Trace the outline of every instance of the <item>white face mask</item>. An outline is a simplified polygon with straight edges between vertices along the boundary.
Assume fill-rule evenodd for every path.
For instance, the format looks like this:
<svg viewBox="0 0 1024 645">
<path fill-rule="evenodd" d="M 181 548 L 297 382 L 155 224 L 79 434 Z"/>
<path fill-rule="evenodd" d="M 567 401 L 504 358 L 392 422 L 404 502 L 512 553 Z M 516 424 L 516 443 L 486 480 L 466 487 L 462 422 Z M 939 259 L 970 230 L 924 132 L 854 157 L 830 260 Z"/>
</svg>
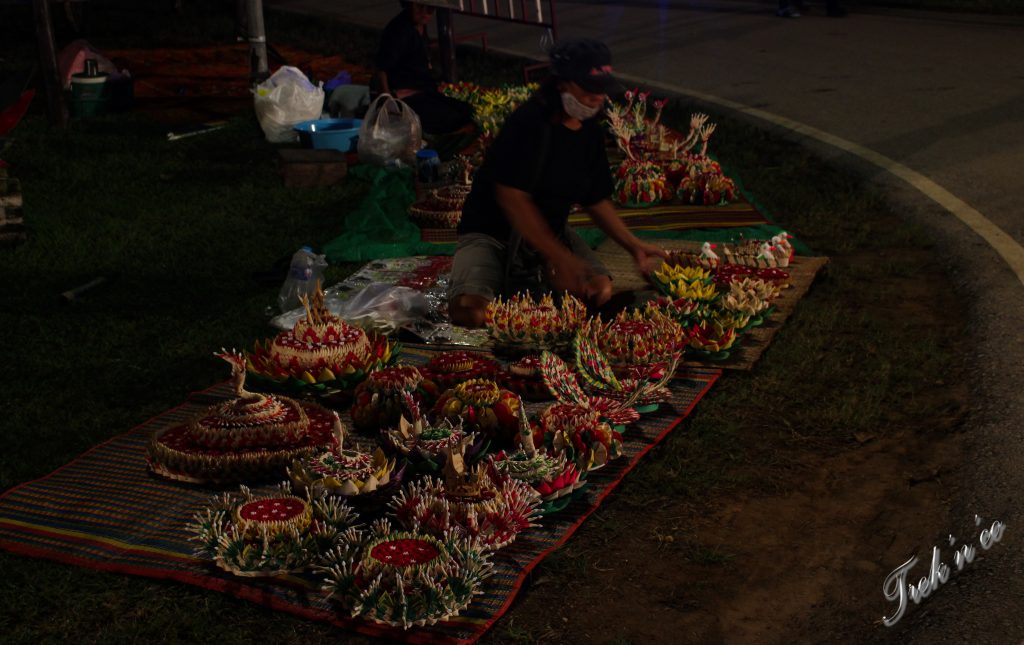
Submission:
<svg viewBox="0 0 1024 645">
<path fill-rule="evenodd" d="M 582 103 L 574 96 L 568 92 L 562 92 L 561 97 L 563 108 L 570 117 L 583 121 L 593 117 L 599 112 L 601 106 L 590 107 Z"/>
</svg>

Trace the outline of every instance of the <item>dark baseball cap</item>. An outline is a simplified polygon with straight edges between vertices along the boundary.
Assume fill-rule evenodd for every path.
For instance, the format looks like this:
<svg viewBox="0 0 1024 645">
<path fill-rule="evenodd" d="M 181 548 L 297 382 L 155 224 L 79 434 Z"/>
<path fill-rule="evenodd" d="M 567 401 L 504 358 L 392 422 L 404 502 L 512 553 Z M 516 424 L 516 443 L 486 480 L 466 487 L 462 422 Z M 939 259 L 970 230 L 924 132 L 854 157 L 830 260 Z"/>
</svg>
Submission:
<svg viewBox="0 0 1024 645">
<path fill-rule="evenodd" d="M 612 76 L 611 53 L 607 45 L 595 39 L 581 38 L 557 42 L 549 51 L 552 71 L 556 77 L 574 82 L 586 91 L 597 94 L 615 93 L 623 88 Z"/>
</svg>

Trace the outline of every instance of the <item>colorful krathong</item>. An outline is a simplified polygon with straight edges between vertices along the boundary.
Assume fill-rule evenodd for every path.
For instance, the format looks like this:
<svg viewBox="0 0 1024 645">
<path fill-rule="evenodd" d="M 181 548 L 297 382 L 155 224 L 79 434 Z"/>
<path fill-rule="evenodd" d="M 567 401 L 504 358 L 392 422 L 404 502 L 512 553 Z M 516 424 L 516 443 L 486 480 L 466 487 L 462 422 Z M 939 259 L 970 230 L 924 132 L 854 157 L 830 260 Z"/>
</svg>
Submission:
<svg viewBox="0 0 1024 645">
<path fill-rule="evenodd" d="M 709 206 L 730 203 L 737 201 L 737 190 L 734 180 L 718 172 L 692 172 L 683 178 L 680 182 L 675 196 L 681 204 L 704 205 Z"/>
<path fill-rule="evenodd" d="M 485 379 L 492 380 L 496 378 L 499 368 L 497 363 L 488 356 L 478 352 L 459 350 L 455 350 L 441 353 L 431 358 L 421 371 L 425 377 L 435 382 L 441 392 L 454 387 L 465 381 L 476 379 Z"/>
<path fill-rule="evenodd" d="M 728 359 L 744 333 L 762 324 L 774 310 L 772 302 L 788 284 L 791 274 L 775 266 L 758 266 L 731 262 L 738 256 L 728 244 L 724 249 L 725 261 L 720 261 L 709 243 L 705 242 L 701 255 L 689 253 L 675 254 L 651 275 L 652 281 L 667 297 L 648 303 L 648 307 L 663 311 L 687 329 L 686 356 L 692 360 L 717 361 Z M 739 243 L 736 248 L 751 249 L 759 245 L 771 253 L 766 242 L 752 240 Z M 788 235 L 780 234 L 772 239 L 775 244 L 788 243 Z"/>
<path fill-rule="evenodd" d="M 189 528 L 194 533 L 193 540 L 199 543 L 196 555 L 235 575 L 246 577 L 287 575 L 302 572 L 314 564 L 319 556 L 339 544 L 342 533 L 356 524 L 357 516 L 347 505 L 335 498 L 314 499 L 308 495 L 301 497 L 294 495 L 286 483 L 275 493 L 256 495 L 244 485 L 237 494 L 226 493 L 213 498 L 210 507 L 194 516 Z"/>
<path fill-rule="evenodd" d="M 397 347 L 383 335 L 371 335 L 331 314 L 324 304 L 324 295 L 318 282 L 316 293 L 302 299 L 306 315 L 296 322 L 292 330 L 282 332 L 272 339 L 256 344 L 252 353 L 246 355 L 248 370 L 253 377 L 269 385 L 301 388 L 309 386 L 328 387 L 345 390 L 353 388 L 371 372 L 390 363 L 397 354 Z"/>
<path fill-rule="evenodd" d="M 245 389 L 245 360 L 241 354 L 225 351 L 216 355 L 231 364 L 235 397 L 210 407 L 184 424 L 174 426 L 156 434 L 148 444 L 148 464 L 154 472 L 167 478 L 194 483 L 233 483 L 280 479 L 291 460 L 338 444 L 343 429 L 336 413 L 314 404 L 296 401 L 287 397 L 252 393 Z"/>
<path fill-rule="evenodd" d="M 502 375 L 502 384 L 508 389 L 516 393 L 523 399 L 529 401 L 545 401 L 550 400 L 552 396 L 544 381 L 541 366 L 541 359 L 539 355 L 531 354 L 509 363 L 505 371 Z"/>
<path fill-rule="evenodd" d="M 543 501 L 540 509 L 541 515 L 563 509 L 568 502 L 572 493 L 586 485 L 585 473 L 574 463 L 569 462 L 565 453 L 553 456 L 536 449 L 533 436 L 533 431 L 526 415 L 525 407 L 520 407 L 520 448 L 508 453 L 502 452 L 492 457 L 492 465 L 498 472 L 529 484 L 537 491 Z"/>
<path fill-rule="evenodd" d="M 418 368 L 408 365 L 397 365 L 372 372 L 366 379 L 356 387 L 352 407 L 350 413 L 355 427 L 362 431 L 375 433 L 383 428 L 394 426 L 403 415 L 404 395 L 411 394 L 419 405 L 429 407 L 437 398 L 439 394 L 437 385 L 423 376 Z"/>
<path fill-rule="evenodd" d="M 598 412 L 589 408 L 572 404 L 556 403 L 544 409 L 534 429 L 533 445 L 542 445 L 552 455 L 563 455 L 583 472 L 603 467 L 609 460 L 620 457 L 622 436 L 605 422 L 601 420 Z"/>
<path fill-rule="evenodd" d="M 448 419 L 454 421 L 459 418 L 467 432 L 478 432 L 496 445 L 502 447 L 510 447 L 517 433 L 517 412 L 520 401 L 520 397 L 514 393 L 500 388 L 496 382 L 483 379 L 474 379 L 460 384 L 441 395 L 431 412 L 438 421 Z"/>
<path fill-rule="evenodd" d="M 589 408 L 596 411 L 602 418 L 614 426 L 619 427 L 634 423 L 640 419 L 640 414 L 633 406 L 641 396 L 638 392 L 634 398 L 625 397 L 618 400 L 604 396 L 596 396 L 586 393 L 579 384 L 576 374 L 566 362 L 551 352 L 545 352 L 542 356 L 542 371 L 544 382 L 557 402 Z M 609 368 L 604 374 L 607 383 L 622 388 L 621 384 Z"/>
<path fill-rule="evenodd" d="M 629 208 L 646 208 L 671 199 L 672 193 L 667 184 L 665 173 L 660 165 L 652 161 L 628 159 L 621 163 L 615 173 L 615 181 L 613 193 L 615 202 L 621 206 Z"/>
<path fill-rule="evenodd" d="M 685 137 L 669 136 L 669 131 L 659 123 L 664 101 L 653 101 L 656 111 L 653 119 L 647 119 L 647 93 L 631 91 L 625 94 L 626 101 L 624 105 L 609 100 L 605 110 L 609 130 L 625 158 L 616 171 L 614 198 L 620 205 L 633 208 L 651 206 L 674 198 L 682 204 L 717 205 L 737 201 L 738 195 L 735 182 L 723 174 L 720 164 L 709 157 L 707 151 L 709 141 L 716 128 L 716 124 L 708 123 L 708 115 L 696 113 L 691 116 L 690 128 Z"/>
<path fill-rule="evenodd" d="M 514 295 L 506 301 L 499 297 L 489 304 L 486 311 L 486 324 L 496 348 L 515 353 L 538 353 L 545 350 L 564 351 L 570 344 L 574 335 L 587 318 L 586 307 L 581 301 L 568 294 L 562 296 L 560 305 L 556 307 L 552 294 L 545 294 L 538 302 L 528 293 Z"/>
<path fill-rule="evenodd" d="M 421 473 L 433 474 L 439 472 L 447 460 L 447 451 L 461 444 L 464 438 L 469 441 L 464 454 L 467 463 L 473 464 L 486 454 L 489 443 L 482 434 L 473 432 L 467 433 L 463 430 L 462 417 L 446 418 L 433 425 L 429 424 L 420 413 L 419 406 L 407 394 L 406 405 L 411 421 L 403 414 L 398 423 L 397 427 L 384 430 L 381 434 L 381 443 L 385 448 L 406 458 L 412 468 Z"/>
<path fill-rule="evenodd" d="M 587 389 L 595 395 L 621 403 L 623 407 L 633 407 L 640 412 L 652 411 L 669 397 L 666 386 L 676 372 L 682 355 L 682 348 L 673 355 L 667 364 L 653 367 L 646 374 L 636 373 L 621 378 L 617 377 L 607 359 L 592 341 L 582 335 L 577 336 L 575 344 L 576 369 L 586 385 Z"/>
<path fill-rule="evenodd" d="M 342 497 L 367 506 L 379 503 L 389 497 L 401 481 L 405 467 L 396 469 L 396 460 L 387 457 L 379 447 L 371 452 L 355 446 L 346 449 L 344 442 L 344 429 L 342 425 L 337 446 L 330 450 L 317 454 L 295 459 L 287 470 L 292 483 L 299 488 L 312 490 L 318 495 L 324 494 Z"/>
<path fill-rule="evenodd" d="M 453 535 L 434 537 L 418 529 L 393 531 L 389 520 L 383 519 L 373 523 L 369 530 L 351 529 L 343 534 L 340 544 L 326 554 L 318 569 L 327 576 L 322 587 L 354 616 L 404 629 L 432 624 L 456 616 L 468 606 L 492 572 L 492 565 L 487 554 L 471 540 Z"/>
<path fill-rule="evenodd" d="M 671 361 L 686 344 L 686 330 L 662 309 L 655 307 L 623 311 L 605 325 L 599 317 L 591 318 L 577 336 L 588 338 L 603 355 L 617 376 L 634 377 L 648 374 L 654 369 L 662 367 Z"/>
<path fill-rule="evenodd" d="M 717 361 L 726 359 L 737 340 L 737 333 L 735 328 L 725 326 L 719 321 L 712 318 L 693 326 L 690 332 L 688 352 L 698 357 L 706 360 Z"/>
<path fill-rule="evenodd" d="M 536 83 L 524 85 L 511 85 L 495 88 L 485 88 L 467 81 L 451 84 L 442 84 L 440 89 L 446 95 L 470 103 L 474 109 L 474 120 L 481 133 L 481 140 L 485 145 L 497 135 L 508 116 L 540 87 Z"/>
<path fill-rule="evenodd" d="M 464 452 L 469 440 L 465 440 L 449 449 L 443 472 L 443 480 L 433 477 L 409 485 L 396 495 L 389 506 L 398 522 L 406 528 L 423 530 L 438 537 L 453 534 L 469 538 L 486 550 L 497 550 L 513 542 L 520 532 L 532 526 L 539 512 L 540 496 L 529 484 L 487 468 L 483 462 L 471 467 L 465 463 Z"/>
</svg>

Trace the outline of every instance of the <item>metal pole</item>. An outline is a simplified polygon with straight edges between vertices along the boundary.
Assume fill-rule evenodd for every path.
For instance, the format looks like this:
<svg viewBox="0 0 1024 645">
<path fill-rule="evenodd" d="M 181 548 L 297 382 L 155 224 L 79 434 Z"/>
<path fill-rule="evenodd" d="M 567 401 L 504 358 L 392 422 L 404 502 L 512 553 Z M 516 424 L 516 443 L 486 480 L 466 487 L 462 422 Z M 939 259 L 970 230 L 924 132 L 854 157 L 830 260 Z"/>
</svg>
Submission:
<svg viewBox="0 0 1024 645">
<path fill-rule="evenodd" d="M 266 39 L 262 0 L 248 0 L 247 6 L 248 10 L 246 29 L 250 46 L 251 76 L 254 80 L 264 80 L 269 74 Z"/>
<path fill-rule="evenodd" d="M 62 95 L 62 84 L 60 80 L 56 57 L 52 20 L 49 8 L 49 0 L 32 0 L 35 26 L 40 59 L 40 64 L 47 104 L 47 113 L 50 124 L 64 128 L 68 125 L 68 111 Z"/>
<path fill-rule="evenodd" d="M 442 76 L 446 82 L 456 82 L 458 77 L 455 55 L 455 49 L 452 14 L 451 10 L 446 8 L 438 8 L 437 13 L 438 40 L 441 62 Z"/>
</svg>

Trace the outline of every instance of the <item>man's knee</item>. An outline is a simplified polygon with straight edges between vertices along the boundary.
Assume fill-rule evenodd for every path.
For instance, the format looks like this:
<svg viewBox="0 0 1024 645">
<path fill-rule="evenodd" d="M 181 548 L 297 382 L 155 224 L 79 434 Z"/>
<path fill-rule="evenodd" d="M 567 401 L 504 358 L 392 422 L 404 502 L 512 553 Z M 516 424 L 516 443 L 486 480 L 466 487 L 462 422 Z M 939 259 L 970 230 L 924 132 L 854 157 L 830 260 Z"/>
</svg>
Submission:
<svg viewBox="0 0 1024 645">
<path fill-rule="evenodd" d="M 486 310 L 490 300 L 482 296 L 467 294 L 456 296 L 449 302 L 449 315 L 453 324 L 469 328 L 478 328 L 484 326 L 486 315 Z"/>
</svg>

